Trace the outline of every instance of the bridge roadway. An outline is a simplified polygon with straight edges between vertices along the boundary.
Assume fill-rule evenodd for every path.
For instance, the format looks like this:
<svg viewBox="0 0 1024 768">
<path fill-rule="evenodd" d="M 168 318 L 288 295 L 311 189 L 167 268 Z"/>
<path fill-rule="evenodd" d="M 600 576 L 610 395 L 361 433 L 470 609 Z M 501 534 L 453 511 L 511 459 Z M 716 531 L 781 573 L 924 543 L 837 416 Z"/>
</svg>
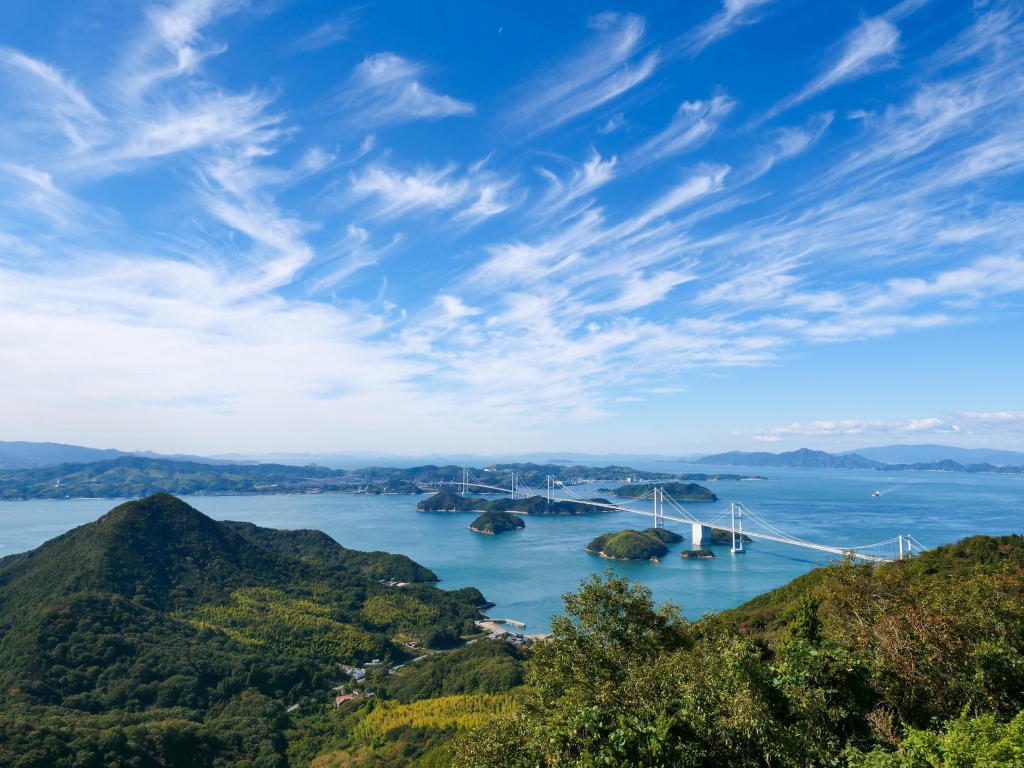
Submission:
<svg viewBox="0 0 1024 768">
<path fill-rule="evenodd" d="M 562 501 L 587 504 L 593 506 L 655 518 L 657 520 L 677 522 L 692 526 L 699 525 L 728 532 L 737 535 L 745 535 L 751 538 L 778 542 L 833 554 L 844 557 L 852 554 L 855 558 L 876 562 L 888 562 L 887 558 L 861 553 L 853 549 L 845 549 L 823 545 L 792 538 L 746 529 L 737 529 L 717 523 L 704 522 L 695 518 L 682 518 L 662 513 L 648 512 L 619 505 L 577 498 L 561 498 L 551 497 L 550 501 Z M 509 494 L 509 489 L 477 482 L 441 481 L 441 484 L 460 486 L 471 486 L 475 488 L 484 488 Z M 547 498 L 540 494 L 532 493 L 543 498 Z"/>
</svg>

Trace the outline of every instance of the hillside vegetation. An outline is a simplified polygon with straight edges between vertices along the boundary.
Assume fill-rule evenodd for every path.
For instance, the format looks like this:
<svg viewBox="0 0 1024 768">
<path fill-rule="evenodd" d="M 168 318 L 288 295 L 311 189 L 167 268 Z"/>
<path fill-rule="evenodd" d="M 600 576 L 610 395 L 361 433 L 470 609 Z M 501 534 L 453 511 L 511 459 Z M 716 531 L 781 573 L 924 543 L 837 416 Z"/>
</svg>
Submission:
<svg viewBox="0 0 1024 768">
<path fill-rule="evenodd" d="M 101 518 L 25 553 L 0 559 L 0 765 L 4 768 L 650 768 L 826 768 L 1020 768 L 1024 738 L 1024 536 L 977 536 L 892 564 L 835 561 L 732 610 L 689 623 L 673 604 L 656 605 L 645 585 L 604 572 L 564 596 L 565 615 L 552 618 L 552 637 L 525 650 L 482 637 L 474 623 L 485 598 L 472 588 L 446 592 L 423 582 L 388 588 L 396 573 L 434 575 L 400 556 L 348 551 L 317 531 L 275 531 L 243 523 L 219 523 L 164 494 L 117 506 Z M 383 662 L 358 683 L 341 667 L 375 658 Z M 670 531 L 624 531 L 665 547 Z M 412 640 L 429 652 L 413 662 Z M 359 691 L 335 705 L 335 695 Z"/>
<path fill-rule="evenodd" d="M 347 551 L 319 532 L 276 532 L 245 524 L 216 522 L 168 494 L 160 494 L 116 507 L 97 521 L 75 529 L 30 552 L 0 559 L 0 765 L 36 766 L 145 765 L 287 765 L 288 705 L 315 699 L 325 701 L 332 686 L 347 678 L 337 664 L 360 664 L 374 658 L 394 663 L 409 656 L 392 638 L 397 629 L 421 638 L 472 633 L 483 597 L 475 588 L 446 592 L 424 583 L 389 589 L 376 577 L 417 576 L 437 580 L 431 572 L 401 556 Z"/>
<path fill-rule="evenodd" d="M 852 768 L 1018 768 L 1024 748 L 1024 539 L 1018 536 L 976 537 L 900 562 L 879 566 L 848 561 L 833 563 L 733 611 L 689 623 L 674 604 L 655 605 L 646 586 L 607 574 L 585 581 L 580 591 L 565 596 L 566 616 L 553 619 L 551 641 L 536 646 L 515 712 L 455 738 L 452 765 L 501 768 L 536 766 L 848 766 Z"/>
</svg>

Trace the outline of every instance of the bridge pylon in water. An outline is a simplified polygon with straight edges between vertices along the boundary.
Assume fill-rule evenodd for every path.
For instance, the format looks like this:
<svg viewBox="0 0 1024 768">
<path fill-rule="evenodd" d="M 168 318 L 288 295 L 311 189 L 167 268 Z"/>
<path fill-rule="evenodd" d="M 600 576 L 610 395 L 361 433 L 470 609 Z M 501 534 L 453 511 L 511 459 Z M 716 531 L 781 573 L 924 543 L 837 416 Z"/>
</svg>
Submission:
<svg viewBox="0 0 1024 768">
<path fill-rule="evenodd" d="M 735 503 L 731 503 L 732 527 L 732 554 L 741 554 L 745 552 L 743 545 L 742 518 L 742 506 Z"/>
</svg>

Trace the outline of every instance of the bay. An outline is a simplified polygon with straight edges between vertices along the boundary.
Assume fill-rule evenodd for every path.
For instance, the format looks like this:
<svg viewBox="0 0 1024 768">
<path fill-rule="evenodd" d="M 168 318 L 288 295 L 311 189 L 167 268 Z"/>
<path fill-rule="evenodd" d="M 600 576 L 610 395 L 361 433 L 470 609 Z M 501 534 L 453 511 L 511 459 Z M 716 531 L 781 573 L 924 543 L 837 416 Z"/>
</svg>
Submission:
<svg viewBox="0 0 1024 768">
<path fill-rule="evenodd" d="M 689 541 L 674 546 L 661 563 L 608 561 L 584 552 L 585 545 L 603 532 L 650 526 L 650 518 L 619 512 L 579 516 L 527 516 L 525 529 L 492 537 L 468 531 L 473 513 L 416 513 L 415 503 L 425 497 L 311 494 L 272 496 L 191 496 L 184 500 L 215 519 L 242 520 L 273 528 L 314 528 L 324 531 L 348 548 L 403 553 L 438 573 L 442 589 L 476 586 L 496 605 L 489 615 L 526 622 L 529 634 L 547 632 L 550 616 L 561 612 L 561 594 L 576 588 L 583 577 L 606 568 L 647 583 L 658 601 L 669 599 L 682 605 L 687 616 L 696 619 L 706 611 L 724 610 L 793 579 L 826 559 L 825 553 L 762 540 L 748 546 L 746 555 L 732 555 L 727 547 L 716 547 L 714 560 L 683 560 L 676 555 Z M 769 477 L 766 481 L 704 482 L 721 498 L 720 502 L 683 504 L 692 513 L 705 520 L 728 510 L 728 503 L 736 500 L 789 534 L 813 542 L 844 548 L 909 535 L 930 547 L 972 535 L 1024 532 L 1024 477 L 957 473 L 716 467 L 655 462 L 635 468 L 655 471 L 757 474 Z M 46 500 L 0 503 L 0 555 L 26 551 L 70 529 L 93 520 L 117 504 L 117 500 Z M 572 488 L 583 497 L 600 495 L 597 485 Z M 690 538 L 689 528 L 670 523 L 666 526 Z"/>
</svg>

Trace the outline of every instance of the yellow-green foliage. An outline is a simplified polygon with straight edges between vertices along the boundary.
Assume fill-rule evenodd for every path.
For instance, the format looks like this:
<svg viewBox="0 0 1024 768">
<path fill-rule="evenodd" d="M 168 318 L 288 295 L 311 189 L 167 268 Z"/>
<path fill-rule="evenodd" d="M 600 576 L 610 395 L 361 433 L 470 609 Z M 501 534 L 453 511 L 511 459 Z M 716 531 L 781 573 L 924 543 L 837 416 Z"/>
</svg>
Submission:
<svg viewBox="0 0 1024 768">
<path fill-rule="evenodd" d="M 199 627 L 211 627 L 222 631 L 242 643 L 268 649 L 280 654 L 342 659 L 346 660 L 375 653 L 379 650 L 379 641 L 363 630 L 331 619 L 331 607 L 310 600 L 290 598 L 280 591 L 264 588 L 243 588 L 232 593 L 236 606 L 209 606 L 200 608 L 192 623 Z"/>
<path fill-rule="evenodd" d="M 396 592 L 391 592 L 370 597 L 365 603 L 362 610 L 362 615 L 368 622 L 381 627 L 408 627 L 421 626 L 427 624 L 438 615 L 438 611 L 426 605 L 413 597 Z"/>
<path fill-rule="evenodd" d="M 380 702 L 376 707 L 357 727 L 358 735 L 367 740 L 382 736 L 389 731 L 400 726 L 416 728 L 441 730 L 477 728 L 500 716 L 513 715 L 516 710 L 515 700 L 510 696 L 503 694 L 490 695 L 468 695 L 452 696 L 423 700 L 406 705 L 399 704 L 393 700 Z"/>
</svg>

